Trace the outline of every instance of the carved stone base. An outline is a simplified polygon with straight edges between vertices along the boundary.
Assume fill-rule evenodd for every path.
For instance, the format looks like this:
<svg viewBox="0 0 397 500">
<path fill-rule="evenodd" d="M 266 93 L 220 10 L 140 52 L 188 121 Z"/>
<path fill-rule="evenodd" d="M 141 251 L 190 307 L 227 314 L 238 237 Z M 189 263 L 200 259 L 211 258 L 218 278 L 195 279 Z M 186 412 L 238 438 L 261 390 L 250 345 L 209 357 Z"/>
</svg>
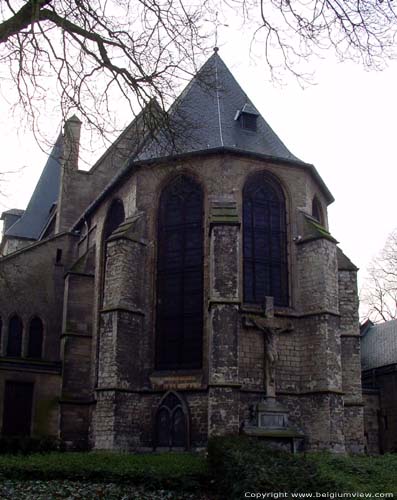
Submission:
<svg viewBox="0 0 397 500">
<path fill-rule="evenodd" d="M 289 425 L 288 414 L 288 410 L 273 397 L 266 397 L 263 401 L 258 403 L 255 407 L 251 409 L 251 419 L 244 423 L 243 429 L 243 433 L 266 441 L 266 444 L 273 448 L 289 450 L 294 453 L 303 449 L 304 434 L 293 427 Z"/>
</svg>

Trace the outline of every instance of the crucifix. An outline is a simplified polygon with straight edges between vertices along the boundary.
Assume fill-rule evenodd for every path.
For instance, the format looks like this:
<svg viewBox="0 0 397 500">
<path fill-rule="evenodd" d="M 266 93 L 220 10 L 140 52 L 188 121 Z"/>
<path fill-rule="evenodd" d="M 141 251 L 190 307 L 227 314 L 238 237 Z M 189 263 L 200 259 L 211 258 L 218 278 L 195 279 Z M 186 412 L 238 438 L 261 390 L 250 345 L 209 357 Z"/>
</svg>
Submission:
<svg viewBox="0 0 397 500">
<path fill-rule="evenodd" d="M 275 398 L 275 371 L 278 358 L 277 340 L 279 335 L 293 330 L 293 326 L 291 322 L 281 318 L 274 318 L 274 308 L 273 297 L 265 297 L 263 309 L 263 313 L 259 315 L 250 314 L 245 316 L 245 325 L 253 327 L 263 332 L 264 344 L 264 384 L 266 397 Z"/>
<path fill-rule="evenodd" d="M 220 22 L 218 16 L 218 11 L 216 11 L 215 16 L 215 23 L 214 21 L 215 27 L 215 37 L 214 52 L 218 52 L 219 48 L 218 47 L 218 30 L 219 26 L 228 27 L 229 25 Z"/>
</svg>

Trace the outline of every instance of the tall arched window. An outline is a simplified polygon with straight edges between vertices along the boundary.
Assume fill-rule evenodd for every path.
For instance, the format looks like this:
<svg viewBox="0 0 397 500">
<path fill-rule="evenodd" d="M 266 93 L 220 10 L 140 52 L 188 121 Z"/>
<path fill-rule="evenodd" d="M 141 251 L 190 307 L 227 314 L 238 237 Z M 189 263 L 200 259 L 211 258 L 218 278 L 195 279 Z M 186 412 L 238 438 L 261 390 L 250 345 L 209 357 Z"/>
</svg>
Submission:
<svg viewBox="0 0 397 500">
<path fill-rule="evenodd" d="M 18 315 L 13 315 L 10 319 L 9 323 L 7 347 L 7 356 L 12 357 L 20 357 L 22 354 L 22 339 L 23 325 L 21 320 Z"/>
<path fill-rule="evenodd" d="M 157 301 L 157 317 L 156 364 L 158 369 L 200 368 L 202 363 L 203 298 L 203 196 L 201 188 L 193 179 L 181 175 L 165 188 L 161 196 L 158 217 Z"/>
<path fill-rule="evenodd" d="M 41 359 L 42 355 L 43 333 L 43 323 L 39 317 L 34 317 L 30 322 L 29 328 L 28 351 L 28 357 Z"/>
<path fill-rule="evenodd" d="M 321 224 L 323 224 L 323 217 L 321 204 L 316 196 L 315 196 L 312 201 L 312 216 Z"/>
<path fill-rule="evenodd" d="M 275 306 L 288 306 L 288 276 L 287 253 L 286 224 L 285 199 L 280 185 L 271 177 L 263 173 L 251 176 L 244 187 L 243 198 L 244 276 L 244 301 L 248 303 L 262 304 L 266 296 L 273 296 Z"/>
</svg>

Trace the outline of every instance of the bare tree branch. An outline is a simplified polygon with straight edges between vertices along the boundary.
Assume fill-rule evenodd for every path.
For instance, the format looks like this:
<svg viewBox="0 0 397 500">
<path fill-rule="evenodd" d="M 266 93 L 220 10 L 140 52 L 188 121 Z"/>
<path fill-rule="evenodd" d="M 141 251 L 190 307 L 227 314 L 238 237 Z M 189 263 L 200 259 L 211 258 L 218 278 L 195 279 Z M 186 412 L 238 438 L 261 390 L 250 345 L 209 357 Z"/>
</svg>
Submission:
<svg viewBox="0 0 397 500">
<path fill-rule="evenodd" d="M 381 321 L 386 321 L 397 318 L 397 228 L 389 236 L 384 247 L 377 257 L 373 259 L 368 269 L 368 274 L 363 287 L 360 293 L 362 304 L 366 310 L 364 319 L 368 318 L 375 322 Z"/>
<path fill-rule="evenodd" d="M 76 112 L 103 135 L 113 132 L 117 115 L 113 102 L 127 104 L 134 115 L 155 97 L 165 110 L 173 99 L 180 83 L 189 79 L 196 71 L 196 59 L 206 50 L 208 37 L 215 29 L 215 13 L 220 11 L 223 17 L 235 16 L 242 20 L 244 29 L 253 41 L 251 47 L 259 47 L 265 62 L 275 78 L 287 70 L 299 80 L 306 78 L 305 65 L 310 56 L 333 51 L 341 59 L 349 58 L 362 62 L 365 66 L 381 68 L 387 59 L 396 57 L 397 17 L 394 2 L 390 0 L 205 0 L 199 3 L 188 0 L 3 0 L 0 4 L 0 78 L 14 90 L 14 102 L 22 107 L 34 130 L 39 130 L 38 117 L 47 112 L 44 108 L 49 101 L 49 89 L 56 87 L 63 116 Z"/>
</svg>

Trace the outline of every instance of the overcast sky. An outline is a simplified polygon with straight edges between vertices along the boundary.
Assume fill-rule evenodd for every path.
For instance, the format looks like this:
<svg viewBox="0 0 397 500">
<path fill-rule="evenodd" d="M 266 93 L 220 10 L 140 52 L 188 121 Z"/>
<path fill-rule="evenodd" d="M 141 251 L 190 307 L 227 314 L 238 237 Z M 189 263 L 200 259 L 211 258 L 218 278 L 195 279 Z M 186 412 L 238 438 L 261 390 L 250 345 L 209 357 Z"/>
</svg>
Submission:
<svg viewBox="0 0 397 500">
<path fill-rule="evenodd" d="M 329 208 L 330 229 L 344 251 L 361 270 L 361 280 L 370 260 L 382 247 L 387 236 L 397 225 L 396 210 L 396 174 L 395 161 L 397 104 L 396 99 L 397 61 L 381 72 L 367 72 L 361 67 L 352 63 L 338 63 L 331 59 L 313 61 L 316 85 L 300 88 L 292 76 L 286 76 L 283 87 L 270 83 L 265 65 L 251 61 L 238 36 L 221 44 L 220 54 L 250 98 L 264 117 L 291 151 L 302 160 L 314 164 L 336 200 Z M 5 102 L 0 99 L 0 113 L 1 173 L 16 169 L 16 173 L 1 179 L 0 189 L 5 195 L 0 198 L 0 211 L 12 208 L 25 208 L 46 160 L 45 154 L 39 148 L 31 134 L 9 111 Z M 49 125 L 49 133 L 55 140 L 60 128 L 60 122 L 54 122 Z M 225 28 L 222 38 L 230 36 Z"/>
</svg>

